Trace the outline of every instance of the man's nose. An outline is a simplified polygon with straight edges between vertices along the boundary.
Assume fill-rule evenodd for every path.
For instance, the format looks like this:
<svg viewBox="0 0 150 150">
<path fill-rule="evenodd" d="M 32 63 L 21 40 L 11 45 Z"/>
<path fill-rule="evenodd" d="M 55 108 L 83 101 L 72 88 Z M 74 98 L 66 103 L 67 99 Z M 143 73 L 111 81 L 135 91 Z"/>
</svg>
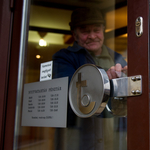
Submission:
<svg viewBox="0 0 150 150">
<path fill-rule="evenodd" d="M 89 38 L 94 39 L 96 36 L 97 35 L 93 32 L 89 32 L 88 37 Z"/>
</svg>

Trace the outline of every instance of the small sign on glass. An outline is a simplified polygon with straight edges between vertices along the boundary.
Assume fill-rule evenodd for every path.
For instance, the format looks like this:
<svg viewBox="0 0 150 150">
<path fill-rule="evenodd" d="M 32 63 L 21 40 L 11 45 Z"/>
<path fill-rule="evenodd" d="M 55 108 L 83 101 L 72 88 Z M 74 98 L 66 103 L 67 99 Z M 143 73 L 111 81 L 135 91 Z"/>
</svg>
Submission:
<svg viewBox="0 0 150 150">
<path fill-rule="evenodd" d="M 48 61 L 50 62 L 41 63 L 40 68 L 40 81 L 52 80 L 50 79 L 52 79 L 52 71 L 53 61 Z"/>
</svg>

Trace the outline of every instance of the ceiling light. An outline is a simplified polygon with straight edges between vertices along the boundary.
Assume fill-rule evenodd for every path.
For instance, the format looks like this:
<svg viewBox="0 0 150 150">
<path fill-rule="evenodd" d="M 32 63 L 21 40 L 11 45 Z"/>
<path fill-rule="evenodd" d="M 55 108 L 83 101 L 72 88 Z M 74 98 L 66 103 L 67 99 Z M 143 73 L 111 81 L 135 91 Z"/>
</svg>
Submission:
<svg viewBox="0 0 150 150">
<path fill-rule="evenodd" d="M 39 59 L 42 57 L 40 55 L 36 55 L 36 58 Z"/>
<path fill-rule="evenodd" d="M 47 42 L 43 39 L 41 38 L 39 41 L 39 45 L 43 47 L 46 47 L 47 46 Z"/>
</svg>

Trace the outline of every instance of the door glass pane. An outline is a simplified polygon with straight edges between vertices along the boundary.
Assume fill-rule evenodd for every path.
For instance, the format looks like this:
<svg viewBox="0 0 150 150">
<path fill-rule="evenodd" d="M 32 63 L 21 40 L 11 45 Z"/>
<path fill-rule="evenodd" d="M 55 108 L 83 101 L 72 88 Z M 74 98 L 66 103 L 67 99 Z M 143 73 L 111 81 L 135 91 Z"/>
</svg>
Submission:
<svg viewBox="0 0 150 150">
<path fill-rule="evenodd" d="M 89 1 L 77 0 L 33 0 L 29 2 L 29 15 L 27 19 L 29 20 L 29 27 L 27 31 L 27 44 L 25 44 L 25 55 L 22 57 L 24 64 L 22 64 L 23 76 L 17 80 L 22 83 L 17 91 L 21 96 L 17 97 L 15 130 L 14 139 L 14 149 L 23 150 L 39 150 L 43 149 L 50 150 L 127 150 L 127 117 L 126 98 L 109 98 L 106 108 L 102 112 L 101 114 L 92 116 L 87 118 L 80 118 L 72 111 L 68 100 L 67 123 L 67 128 L 23 126 L 21 124 L 21 119 L 23 99 L 23 94 L 24 84 L 38 82 L 40 82 L 40 64 L 53 60 L 53 79 L 68 76 L 70 82 L 71 77 L 78 67 L 86 63 L 91 63 L 95 62 L 95 64 L 102 67 L 106 71 L 112 66 L 119 62 L 124 68 L 127 63 L 127 1 L 123 0 L 87 0 Z M 71 15 L 73 10 L 83 7 L 92 7 L 96 10 L 100 10 L 105 21 L 105 23 L 96 22 L 88 24 L 74 26 L 71 33 L 69 23 L 71 20 Z M 99 48 L 91 48 L 94 46 L 87 44 L 85 39 L 92 39 L 94 35 L 97 41 L 92 41 Z M 85 17 L 81 16 L 81 21 L 79 14 L 75 21 L 81 22 Z M 45 41 L 44 45 L 39 45 L 40 38 Z M 86 56 L 87 52 L 92 61 L 89 61 Z M 96 51 L 101 49 L 101 52 L 97 54 Z M 77 45 L 82 46 L 76 50 Z M 86 48 L 86 50 L 82 48 L 82 47 Z"/>
</svg>

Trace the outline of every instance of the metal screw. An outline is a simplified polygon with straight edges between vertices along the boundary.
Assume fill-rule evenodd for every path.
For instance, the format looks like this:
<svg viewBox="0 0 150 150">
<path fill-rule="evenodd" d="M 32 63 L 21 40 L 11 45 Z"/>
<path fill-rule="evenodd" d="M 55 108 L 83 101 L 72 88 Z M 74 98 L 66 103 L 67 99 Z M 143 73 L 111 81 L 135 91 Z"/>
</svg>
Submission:
<svg viewBox="0 0 150 150">
<path fill-rule="evenodd" d="M 132 77 L 132 79 L 131 77 L 132 81 L 136 81 L 136 77 Z"/>
<path fill-rule="evenodd" d="M 135 91 L 137 95 L 141 94 L 141 91 L 139 90 L 137 90 Z"/>
<path fill-rule="evenodd" d="M 136 81 L 141 80 L 141 77 L 139 76 L 134 77 L 130 78 L 133 80 L 131 81 Z"/>
<path fill-rule="evenodd" d="M 131 93 L 137 95 L 141 94 L 141 91 L 139 90 L 134 90 L 132 91 L 131 92 Z"/>
<path fill-rule="evenodd" d="M 132 94 L 136 94 L 135 91 L 131 91 Z"/>
<path fill-rule="evenodd" d="M 142 77 L 138 76 L 137 75 L 136 80 L 141 80 L 141 78 Z"/>
</svg>

